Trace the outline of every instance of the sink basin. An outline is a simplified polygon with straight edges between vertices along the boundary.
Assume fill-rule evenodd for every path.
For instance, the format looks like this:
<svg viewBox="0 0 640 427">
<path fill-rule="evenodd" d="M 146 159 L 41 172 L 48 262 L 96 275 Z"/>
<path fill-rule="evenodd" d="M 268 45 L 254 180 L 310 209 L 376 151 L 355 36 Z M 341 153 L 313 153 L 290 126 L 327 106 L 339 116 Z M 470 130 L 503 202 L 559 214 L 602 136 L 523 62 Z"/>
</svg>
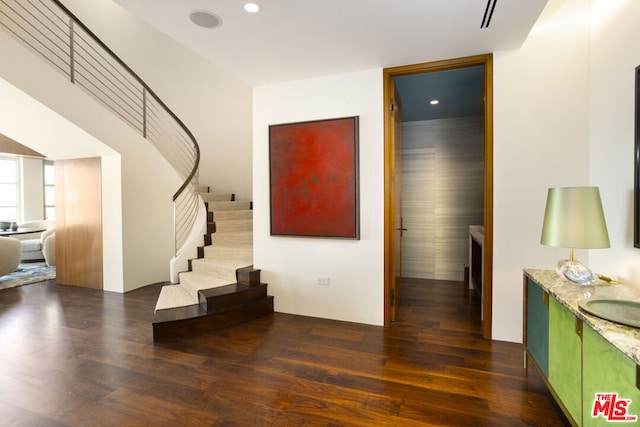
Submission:
<svg viewBox="0 0 640 427">
<path fill-rule="evenodd" d="M 640 328 L 640 302 L 615 299 L 604 299 L 593 298 L 577 302 L 580 309 L 590 314 L 616 323 L 633 327 Z"/>
</svg>

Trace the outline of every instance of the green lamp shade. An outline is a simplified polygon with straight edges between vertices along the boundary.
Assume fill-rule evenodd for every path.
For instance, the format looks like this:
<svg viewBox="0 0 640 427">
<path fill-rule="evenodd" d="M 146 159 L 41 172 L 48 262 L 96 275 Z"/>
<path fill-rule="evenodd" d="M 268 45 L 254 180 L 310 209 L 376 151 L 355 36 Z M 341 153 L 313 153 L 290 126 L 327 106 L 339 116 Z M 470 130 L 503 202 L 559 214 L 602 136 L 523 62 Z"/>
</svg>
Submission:
<svg viewBox="0 0 640 427">
<path fill-rule="evenodd" d="M 541 244 L 556 247 L 588 249 L 603 248 L 610 248 L 610 243 L 598 187 L 566 187 L 562 188 L 550 188 L 548 192 L 547 201 L 541 237 Z"/>
</svg>

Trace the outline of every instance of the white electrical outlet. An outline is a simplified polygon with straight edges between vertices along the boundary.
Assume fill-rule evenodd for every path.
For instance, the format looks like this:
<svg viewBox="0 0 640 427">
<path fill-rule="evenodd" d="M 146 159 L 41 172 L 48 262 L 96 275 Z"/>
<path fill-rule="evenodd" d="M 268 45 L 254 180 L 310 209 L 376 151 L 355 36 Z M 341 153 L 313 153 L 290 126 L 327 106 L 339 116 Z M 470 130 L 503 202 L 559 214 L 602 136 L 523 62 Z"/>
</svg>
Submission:
<svg viewBox="0 0 640 427">
<path fill-rule="evenodd" d="M 318 276 L 317 279 L 316 283 L 319 285 L 329 285 L 330 281 L 329 277 L 327 276 Z"/>
</svg>

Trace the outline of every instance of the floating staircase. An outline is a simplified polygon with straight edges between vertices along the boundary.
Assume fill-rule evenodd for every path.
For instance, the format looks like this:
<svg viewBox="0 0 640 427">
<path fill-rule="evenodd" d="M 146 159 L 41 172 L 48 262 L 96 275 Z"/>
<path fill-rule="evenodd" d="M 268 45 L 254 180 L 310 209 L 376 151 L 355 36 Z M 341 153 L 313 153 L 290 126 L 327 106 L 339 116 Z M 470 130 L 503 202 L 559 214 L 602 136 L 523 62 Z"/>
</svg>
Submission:
<svg viewBox="0 0 640 427">
<path fill-rule="evenodd" d="M 189 271 L 179 273 L 179 283 L 163 286 L 156 307 L 153 324 L 154 341 L 163 341 L 225 327 L 259 317 L 273 311 L 273 297 L 267 295 L 267 285 L 260 282 L 260 271 L 253 268 L 253 243 L 252 220 L 253 214 L 251 202 L 234 201 L 234 194 L 223 194 L 211 193 L 208 188 L 202 188 L 200 194 L 208 208 L 207 233 L 204 237 L 204 245 L 198 248 L 198 258 L 189 261 Z"/>
</svg>

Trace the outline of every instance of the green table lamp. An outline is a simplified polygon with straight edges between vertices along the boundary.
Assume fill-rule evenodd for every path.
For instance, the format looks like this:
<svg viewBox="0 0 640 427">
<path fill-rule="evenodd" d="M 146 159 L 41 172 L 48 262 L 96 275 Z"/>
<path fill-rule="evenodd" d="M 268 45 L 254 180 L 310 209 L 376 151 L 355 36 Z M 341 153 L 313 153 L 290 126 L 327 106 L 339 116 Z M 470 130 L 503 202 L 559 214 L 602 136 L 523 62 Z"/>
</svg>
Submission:
<svg viewBox="0 0 640 427">
<path fill-rule="evenodd" d="M 563 276 L 573 282 L 581 284 L 592 284 L 595 280 L 594 273 L 574 258 L 574 248 L 585 249 L 610 248 L 610 243 L 598 187 L 565 187 L 563 188 L 550 188 L 548 191 L 546 207 L 541 237 L 541 244 L 549 246 L 570 248 L 570 259 L 559 261 L 556 269 L 559 275 Z"/>
</svg>

